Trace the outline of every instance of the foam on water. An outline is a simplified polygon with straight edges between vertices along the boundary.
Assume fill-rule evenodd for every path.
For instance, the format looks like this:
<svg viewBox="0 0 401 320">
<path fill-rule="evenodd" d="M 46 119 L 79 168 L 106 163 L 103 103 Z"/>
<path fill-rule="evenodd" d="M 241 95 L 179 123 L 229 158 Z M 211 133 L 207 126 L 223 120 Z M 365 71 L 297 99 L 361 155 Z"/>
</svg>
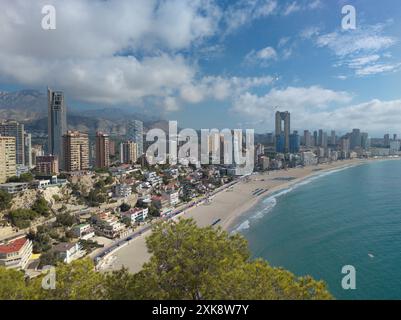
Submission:
<svg viewBox="0 0 401 320">
<path fill-rule="evenodd" d="M 239 224 L 233 229 L 232 233 L 237 233 L 249 229 L 252 221 L 258 220 L 262 218 L 267 214 L 273 210 L 277 203 L 277 199 L 302 186 L 304 186 L 318 179 L 332 174 L 338 172 L 345 170 L 356 165 L 349 165 L 339 168 L 328 171 L 324 171 L 316 174 L 310 177 L 304 179 L 299 182 L 295 183 L 290 187 L 280 190 L 268 196 L 260 202 L 264 207 L 260 210 L 256 211 L 253 215 L 249 217 L 244 221 Z M 250 211 L 256 210 L 253 207 Z"/>
</svg>

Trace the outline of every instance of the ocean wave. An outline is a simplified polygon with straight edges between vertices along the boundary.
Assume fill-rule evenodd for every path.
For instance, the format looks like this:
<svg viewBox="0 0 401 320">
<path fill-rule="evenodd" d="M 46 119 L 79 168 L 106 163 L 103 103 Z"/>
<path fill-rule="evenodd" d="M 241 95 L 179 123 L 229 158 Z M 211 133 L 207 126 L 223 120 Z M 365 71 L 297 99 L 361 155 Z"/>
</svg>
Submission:
<svg viewBox="0 0 401 320">
<path fill-rule="evenodd" d="M 238 227 L 234 229 L 231 233 L 238 233 L 242 231 L 246 230 L 250 228 L 250 222 L 249 220 L 245 220 L 245 221 L 241 223 Z"/>
<path fill-rule="evenodd" d="M 263 208 L 259 210 L 249 217 L 244 221 L 237 226 L 232 232 L 235 233 L 243 231 L 249 229 L 252 221 L 261 219 L 267 214 L 273 210 L 277 203 L 277 198 L 281 197 L 287 194 L 300 187 L 308 184 L 316 180 L 334 173 L 343 171 L 356 165 L 350 165 L 343 167 L 339 168 L 328 171 L 321 172 L 295 183 L 290 187 L 280 190 L 274 193 L 263 199 L 260 203 L 262 204 Z M 261 206 L 259 204 L 257 207 Z M 252 209 L 253 211 L 256 207 Z"/>
</svg>

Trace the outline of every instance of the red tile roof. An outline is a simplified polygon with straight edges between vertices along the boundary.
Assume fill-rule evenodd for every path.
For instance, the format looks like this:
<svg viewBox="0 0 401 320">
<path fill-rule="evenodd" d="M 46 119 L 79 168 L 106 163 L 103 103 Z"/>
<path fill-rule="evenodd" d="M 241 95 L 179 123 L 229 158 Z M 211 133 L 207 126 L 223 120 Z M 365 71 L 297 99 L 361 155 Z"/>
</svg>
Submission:
<svg viewBox="0 0 401 320">
<path fill-rule="evenodd" d="M 0 253 L 5 254 L 16 252 L 18 252 L 25 244 L 28 240 L 25 238 L 20 238 L 13 241 L 7 242 L 9 243 L 0 245 Z"/>
</svg>

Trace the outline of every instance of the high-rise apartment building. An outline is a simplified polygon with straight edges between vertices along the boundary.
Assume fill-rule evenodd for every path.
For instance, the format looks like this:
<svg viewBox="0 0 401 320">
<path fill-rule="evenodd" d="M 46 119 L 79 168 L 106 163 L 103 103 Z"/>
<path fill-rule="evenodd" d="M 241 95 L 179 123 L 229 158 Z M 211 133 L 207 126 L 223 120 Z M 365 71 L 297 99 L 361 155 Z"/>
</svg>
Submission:
<svg viewBox="0 0 401 320">
<path fill-rule="evenodd" d="M 16 175 L 16 151 L 15 147 L 16 145 L 15 141 L 15 137 L 0 136 L 0 183 L 4 183 L 9 178 Z"/>
<path fill-rule="evenodd" d="M 138 120 L 133 120 L 128 123 L 127 132 L 128 141 L 129 140 L 135 142 L 137 145 L 137 156 L 139 157 L 143 155 L 144 154 L 143 141 L 143 134 L 144 136 L 143 127 L 143 122 Z"/>
<path fill-rule="evenodd" d="M 284 153 L 288 153 L 290 148 L 290 113 L 288 112 L 283 112 L 277 111 L 276 114 L 275 121 L 275 125 L 276 147 L 276 151 L 279 152 Z"/>
<path fill-rule="evenodd" d="M 351 132 L 350 146 L 351 150 L 352 150 L 358 147 L 361 147 L 361 142 L 362 142 L 360 129 L 353 129 L 352 134 Z"/>
<path fill-rule="evenodd" d="M 0 123 L 0 136 L 14 137 L 15 139 L 16 165 L 25 165 L 25 153 L 24 133 L 25 135 L 24 125 L 16 121 L 12 120 L 7 120 Z"/>
<path fill-rule="evenodd" d="M 64 168 L 63 159 L 64 161 L 63 150 L 63 136 L 67 130 L 67 120 L 66 115 L 67 113 L 65 101 L 63 92 L 59 91 L 53 91 L 48 88 L 48 154 L 56 155 L 60 160 L 60 164 L 62 168 Z"/>
<path fill-rule="evenodd" d="M 333 129 L 331 132 L 330 140 L 330 144 L 332 145 L 336 145 L 337 144 L 337 140 L 336 133 Z"/>
<path fill-rule="evenodd" d="M 30 170 L 33 166 L 32 153 L 32 145 L 31 140 L 32 142 L 31 134 L 25 132 L 24 137 L 24 163 Z"/>
<path fill-rule="evenodd" d="M 384 137 L 384 147 L 389 148 L 390 146 L 390 136 L 389 134 L 385 134 Z"/>
<path fill-rule="evenodd" d="M 300 136 L 299 136 L 297 131 L 294 131 L 293 134 L 290 135 L 290 153 L 298 153 L 300 150 Z"/>
<path fill-rule="evenodd" d="M 304 145 L 307 147 L 311 147 L 312 145 L 312 136 L 309 130 L 305 130 L 304 133 Z"/>
<path fill-rule="evenodd" d="M 82 133 L 78 131 L 68 131 L 63 137 L 63 143 L 64 165 L 64 170 L 68 172 L 80 171 L 84 171 L 89 169 L 89 139 L 87 133 Z"/>
<path fill-rule="evenodd" d="M 120 144 L 120 162 L 125 164 L 129 164 L 136 163 L 137 159 L 138 159 L 137 150 L 137 145 L 135 142 L 131 141 L 127 141 Z"/>
<path fill-rule="evenodd" d="M 110 166 L 110 158 L 109 135 L 105 134 L 101 132 L 97 132 L 96 135 L 95 157 L 95 166 L 98 168 L 106 168 Z"/>
<path fill-rule="evenodd" d="M 57 156 L 49 155 L 45 156 L 40 156 L 36 157 L 36 172 L 43 175 L 49 175 L 58 174 L 59 172 L 59 164 Z"/>
</svg>

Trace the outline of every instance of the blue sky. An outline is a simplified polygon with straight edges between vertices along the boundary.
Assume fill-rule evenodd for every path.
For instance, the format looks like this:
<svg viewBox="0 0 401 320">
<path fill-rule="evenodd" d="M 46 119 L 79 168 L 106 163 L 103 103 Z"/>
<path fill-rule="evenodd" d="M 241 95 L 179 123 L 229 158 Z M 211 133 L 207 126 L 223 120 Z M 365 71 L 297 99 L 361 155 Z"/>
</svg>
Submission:
<svg viewBox="0 0 401 320">
<path fill-rule="evenodd" d="M 401 134 L 401 92 L 400 88 L 401 62 L 401 3 L 396 0 L 375 1 L 293 0 L 196 0 L 192 1 L 180 0 L 92 1 L 88 0 L 54 1 L 7 1 L 0 15 L 2 26 L 0 33 L 0 89 L 37 88 L 43 90 L 47 85 L 65 91 L 70 105 L 76 109 L 87 105 L 103 107 L 118 106 L 159 114 L 167 119 L 178 120 L 181 127 L 206 128 L 253 128 L 258 132 L 272 131 L 275 107 L 292 112 L 292 129 L 335 129 L 343 133 L 357 126 L 373 135 L 380 135 L 386 132 Z M 46 4 L 52 4 L 56 8 L 57 30 L 42 30 L 40 23 L 42 18 L 41 9 Z M 343 30 L 340 25 L 343 17 L 341 10 L 344 5 L 353 5 L 356 11 L 356 30 Z"/>
</svg>

